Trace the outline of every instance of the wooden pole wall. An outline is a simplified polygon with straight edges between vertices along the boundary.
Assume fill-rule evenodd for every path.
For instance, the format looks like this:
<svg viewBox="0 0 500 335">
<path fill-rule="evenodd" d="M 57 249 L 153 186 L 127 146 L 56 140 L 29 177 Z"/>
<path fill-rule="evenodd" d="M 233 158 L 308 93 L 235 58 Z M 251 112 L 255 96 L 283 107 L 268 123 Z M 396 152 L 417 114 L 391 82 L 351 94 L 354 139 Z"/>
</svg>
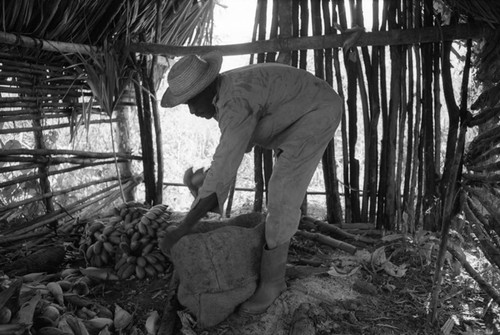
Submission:
<svg viewBox="0 0 500 335">
<path fill-rule="evenodd" d="M 460 38 L 471 38 L 483 34 L 480 26 L 465 27 L 461 24 L 456 27 L 440 26 L 432 12 L 432 0 L 371 1 L 372 13 L 362 11 L 367 0 L 297 0 L 281 1 L 258 0 L 254 44 L 218 47 L 226 54 L 257 53 L 257 63 L 278 61 L 312 71 L 332 85 L 344 99 L 344 113 L 337 134 L 338 152 L 332 144 L 325 153 L 322 162 L 326 190 L 327 218 L 330 222 L 344 221 L 349 222 L 375 222 L 379 228 L 413 231 L 419 227 L 434 230 L 439 229 L 447 187 L 456 182 L 452 176 L 452 159 L 456 153 L 460 116 L 452 91 L 450 67 L 451 41 Z M 0 76 L 0 82 L 6 93 L 18 94 L 20 98 L 15 102 L 7 96 L 0 97 L 0 108 L 8 106 L 16 110 L 1 109 L 2 117 L 5 121 L 34 119 L 32 126 L 16 129 L 25 132 L 35 132 L 61 126 L 37 123 L 37 118 L 58 118 L 58 113 L 67 108 L 68 113 L 78 109 L 71 101 L 52 101 L 51 96 L 64 96 L 71 100 L 90 93 L 87 89 L 80 92 L 65 89 L 73 83 L 66 82 L 56 85 L 35 84 L 41 97 L 35 101 L 31 95 L 33 73 L 41 75 L 58 71 L 58 66 L 33 64 L 17 72 L 18 64 L 15 59 L 5 59 Z M 155 181 L 153 137 L 151 126 L 154 103 L 136 86 L 139 120 L 144 138 L 143 146 L 148 203 L 158 202 L 158 188 L 162 176 Z M 256 150 L 255 161 L 256 194 L 255 209 L 262 208 L 266 187 L 272 168 L 272 153 Z M 159 54 L 161 49 L 174 54 L 211 50 L 207 48 L 161 47 L 157 45 L 136 43 L 133 50 Z M 359 35 L 345 32 L 367 24 L 371 14 L 372 31 Z M 30 157 L 31 168 L 39 169 L 38 175 L 44 176 L 43 163 Z M 12 74 L 16 74 L 17 86 L 8 85 Z M 145 78 L 151 72 L 141 63 Z M 450 129 L 445 140 L 441 138 L 446 128 Z M 7 134 L 11 129 L 1 129 L 0 134 Z M 94 109 L 89 109 L 88 113 L 100 113 Z M 339 186 L 342 190 L 342 198 L 338 196 Z M 343 162 L 336 167 L 335 159 Z M 269 7 L 273 17 L 267 17 Z M 459 18 L 454 18 L 451 24 L 456 24 Z M 39 142 L 39 149 L 43 149 L 43 143 Z M 444 40 L 436 42 L 438 36 Z M 71 122 L 62 126 L 72 126 Z M 441 117 L 447 114 L 448 120 Z M 445 97 L 443 106 L 441 96 Z"/>
<path fill-rule="evenodd" d="M 354 39 L 342 47 L 310 50 L 315 63 L 309 64 L 306 49 L 291 52 L 291 65 L 311 71 L 334 87 L 344 99 L 344 114 L 335 140 L 341 142 L 337 153 L 332 141 L 323 158 L 327 213 L 328 222 L 374 222 L 379 228 L 412 232 L 419 228 L 439 230 L 442 207 L 445 197 L 442 192 L 447 186 L 458 135 L 457 108 L 451 102 L 454 98 L 450 93 L 450 41 L 401 44 L 388 42 L 386 46 L 376 45 L 353 46 L 358 42 Z M 374 33 L 397 30 L 432 29 L 436 27 L 431 0 L 372 1 L 370 13 L 362 11 L 367 5 L 361 0 L 324 0 L 320 1 L 292 0 L 290 12 L 292 37 L 311 38 L 324 35 L 331 36 L 358 27 L 365 27 L 368 17 L 372 23 L 367 29 Z M 281 37 L 282 30 L 275 19 L 268 18 L 265 22 L 271 22 L 271 31 L 260 34 L 259 39 Z M 274 15 L 280 15 L 276 2 L 258 1 L 260 11 L 272 5 Z M 267 53 L 263 60 L 275 62 L 274 53 Z M 441 140 L 443 132 L 448 126 L 451 130 L 446 140 Z M 262 29 L 266 25 L 261 15 L 259 23 Z M 440 102 L 443 95 L 447 97 L 445 106 Z M 442 116 L 447 111 L 450 121 Z M 335 164 L 341 157 L 344 164 Z M 339 197 L 339 186 L 343 194 Z"/>
</svg>

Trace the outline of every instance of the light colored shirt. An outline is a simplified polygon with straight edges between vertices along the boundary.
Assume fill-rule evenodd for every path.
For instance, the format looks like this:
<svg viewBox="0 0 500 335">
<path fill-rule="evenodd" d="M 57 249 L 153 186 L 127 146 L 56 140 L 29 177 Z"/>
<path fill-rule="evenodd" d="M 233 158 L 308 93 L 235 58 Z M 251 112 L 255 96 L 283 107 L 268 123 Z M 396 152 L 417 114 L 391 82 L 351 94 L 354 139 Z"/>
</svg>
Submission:
<svg viewBox="0 0 500 335">
<path fill-rule="evenodd" d="M 306 71 L 289 66 L 276 63 L 267 63 L 246 66 L 220 74 L 219 78 L 218 93 L 214 99 L 216 110 L 215 118 L 218 122 L 221 133 L 220 141 L 216 149 L 210 168 L 193 206 L 197 204 L 200 198 L 204 198 L 212 193 L 216 193 L 219 205 L 219 212 L 223 214 L 223 206 L 227 198 L 230 187 L 236 176 L 237 171 L 245 153 L 250 151 L 257 144 L 268 149 L 277 149 L 286 140 L 288 128 L 304 115 L 331 104 L 338 103 L 339 98 L 335 91 L 324 81 Z M 317 122 L 322 122 L 318 117 Z"/>
</svg>

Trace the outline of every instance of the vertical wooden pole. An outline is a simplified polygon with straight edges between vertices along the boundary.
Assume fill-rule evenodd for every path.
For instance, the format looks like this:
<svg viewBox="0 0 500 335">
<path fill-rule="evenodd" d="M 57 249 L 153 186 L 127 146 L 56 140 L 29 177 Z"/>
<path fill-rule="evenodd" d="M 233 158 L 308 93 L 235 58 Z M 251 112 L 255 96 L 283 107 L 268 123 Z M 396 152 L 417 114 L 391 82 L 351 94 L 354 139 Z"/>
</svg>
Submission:
<svg viewBox="0 0 500 335">
<path fill-rule="evenodd" d="M 272 5 L 272 10 L 271 25 L 269 29 L 269 38 L 277 38 L 278 36 L 279 24 L 279 1 L 277 0 L 273 0 Z M 275 62 L 276 60 L 276 52 L 268 52 L 265 58 L 265 62 Z"/>
<path fill-rule="evenodd" d="M 333 138 L 328 145 L 323 156 L 322 161 L 323 173 L 325 186 L 327 213 L 327 221 L 331 223 L 339 223 L 343 222 L 342 208 L 338 191 L 338 180 L 336 170 L 335 147 L 335 141 Z M 332 49 L 324 49 L 325 55 L 325 79 L 333 88 L 333 58 Z M 332 32 L 329 3 L 329 0 L 323 0 L 322 3 L 323 15 L 323 19 L 325 30 L 325 34 L 331 34 Z"/>
<path fill-rule="evenodd" d="M 403 204 L 402 205 L 403 197 L 403 184 L 404 182 L 403 163 L 405 159 L 404 151 L 406 118 L 408 113 L 406 95 L 406 46 L 400 46 L 400 57 L 401 63 L 399 76 L 401 81 L 400 86 L 400 95 L 401 97 L 399 115 L 398 135 L 397 142 L 397 155 L 396 178 L 395 186 L 396 188 L 395 196 L 396 212 L 396 216 L 395 229 L 402 231 L 407 231 L 407 227 L 402 226 L 403 222 L 402 218 Z"/>
<path fill-rule="evenodd" d="M 352 221 L 360 222 L 359 177 L 359 162 L 355 155 L 356 149 L 358 129 L 357 124 L 357 97 L 358 93 L 357 84 L 357 62 L 359 58 L 356 47 L 349 50 L 344 50 L 344 62 L 347 74 L 347 102 L 348 124 L 348 137 L 349 155 L 348 159 L 349 165 L 349 175 L 350 197 Z M 353 0 L 350 0 L 350 15 L 352 18 L 355 14 L 353 7 Z M 346 17 L 340 20 L 346 22 Z M 342 10 L 339 13 L 342 18 Z M 339 4 L 343 2 L 344 1 L 340 1 Z"/>
<path fill-rule="evenodd" d="M 152 113 L 154 125 L 156 144 L 156 159 L 157 169 L 154 204 L 159 204 L 163 202 L 163 181 L 164 177 L 163 160 L 163 139 L 161 125 L 161 121 L 153 78 L 154 78 L 154 70 L 158 61 L 157 56 L 154 54 L 151 64 L 150 73 L 146 81 L 150 94 L 151 94 L 150 99 L 152 109 Z M 160 43 L 162 32 L 162 14 L 161 10 L 162 2 L 161 0 L 156 0 L 156 20 L 155 43 Z"/>
<path fill-rule="evenodd" d="M 442 52 L 442 44 L 438 42 L 439 43 L 434 43 L 433 58 L 433 89 L 434 99 L 433 103 L 434 113 L 434 161 L 436 178 L 440 178 L 441 172 L 440 173 L 441 159 L 441 101 L 440 72 L 440 60 Z"/>
<path fill-rule="evenodd" d="M 407 126 L 407 137 L 406 154 L 405 173 L 403 195 L 403 211 L 409 215 L 409 205 L 410 183 L 412 176 L 413 142 L 413 132 L 414 112 L 416 113 L 413 108 L 414 100 L 414 74 L 413 69 L 414 65 L 413 61 L 412 46 L 408 46 L 407 53 L 408 74 L 407 89 L 407 99 L 406 108 L 408 117 Z M 413 0 L 405 0 L 406 16 L 406 26 L 408 29 L 413 28 L 413 6 L 412 4 Z M 408 225 L 412 225 L 408 219 L 406 229 L 409 229 Z"/>
<path fill-rule="evenodd" d="M 278 11 L 279 33 L 280 38 L 288 38 L 292 36 L 292 0 L 281 0 L 277 2 Z M 287 50 L 281 50 L 276 61 L 283 64 L 291 65 L 291 51 Z"/>
<path fill-rule="evenodd" d="M 345 109 L 342 114 L 341 124 L 342 146 L 343 163 L 344 195 L 344 209 L 345 209 L 344 220 L 347 224 L 352 222 L 352 212 L 349 177 L 349 152 L 347 132 L 347 117 Z M 337 87 L 337 93 L 341 96 L 343 101 L 345 101 L 345 97 L 343 88 L 343 84 L 340 64 L 339 49 L 335 48 L 333 51 L 333 56 Z M 347 23 L 345 19 L 345 9 L 343 0 L 334 0 L 332 8 L 332 22 L 340 22 L 341 27 L 346 27 Z"/>
<path fill-rule="evenodd" d="M 118 108 L 116 115 L 117 121 L 116 123 L 118 136 L 117 137 L 117 149 L 119 153 L 131 153 L 130 140 L 130 132 L 129 134 L 130 126 L 130 122 L 129 118 L 130 116 L 131 108 L 127 106 L 122 106 L 124 107 Z M 127 161 L 119 164 L 120 174 L 122 178 L 127 178 L 132 176 L 131 161 Z M 134 188 L 130 188 L 124 193 L 126 202 L 134 200 Z"/>
<path fill-rule="evenodd" d="M 455 208 L 459 198 L 457 194 L 458 182 L 463 163 L 463 158 L 467 128 L 466 116 L 467 110 L 467 104 L 468 86 L 471 58 L 471 49 L 472 43 L 470 39 L 467 44 L 467 51 L 465 64 L 463 74 L 461 89 L 461 100 L 460 111 L 461 121 L 460 130 L 455 148 L 455 153 L 450 168 L 450 172 L 449 183 L 446 188 L 446 194 L 444 201 L 441 229 L 441 238 L 440 247 L 436 263 L 436 267 L 433 280 L 434 286 L 431 296 L 432 319 L 433 323 L 437 321 L 439 295 L 441 287 L 442 274 L 442 270 L 447 249 L 448 235 L 452 218 L 455 213 Z"/>
<path fill-rule="evenodd" d="M 256 212 L 261 212 L 263 208 L 264 200 L 264 186 L 263 163 L 263 149 L 259 146 L 254 146 L 254 173 L 255 187 L 254 206 L 253 210 Z M 257 5 L 256 14 L 256 24 L 258 27 L 257 40 L 266 40 L 267 12 L 267 0 L 259 0 Z M 265 54 L 262 53 L 257 56 L 257 62 L 260 63 L 264 62 L 265 58 Z"/>
<path fill-rule="evenodd" d="M 156 204 L 156 190 L 155 173 L 154 152 L 153 141 L 152 120 L 152 116 L 151 105 L 149 95 L 143 92 L 142 96 L 143 100 L 143 108 L 144 132 L 146 144 L 145 148 L 143 146 L 143 157 L 144 155 L 144 151 L 146 148 L 147 152 L 146 159 L 148 163 L 144 173 L 150 175 L 149 183 L 149 187 L 147 191 L 149 193 L 150 205 Z M 146 61 L 144 60 L 142 63 L 142 85 L 144 89 L 148 90 L 147 77 Z"/>
<path fill-rule="evenodd" d="M 455 100 L 451 72 L 450 53 L 451 55 L 452 41 L 448 42 L 443 42 L 442 47 L 443 47 L 442 60 L 442 70 L 443 92 L 448 112 L 449 126 L 446 145 L 446 149 L 444 167 L 440 187 L 441 195 L 444 196 L 446 187 L 449 185 L 450 179 L 451 165 L 455 151 L 455 147 L 457 140 L 459 120 L 459 115 L 460 113 L 459 108 Z M 457 18 L 454 19 L 456 22 Z"/>
<path fill-rule="evenodd" d="M 407 64 L 406 62 L 407 46 L 400 46 L 401 55 L 400 53 L 401 65 L 399 70 L 400 81 L 401 79 L 400 88 L 400 95 L 401 97 L 399 113 L 398 138 L 398 144 L 396 174 L 396 214 L 395 229 L 402 231 L 407 231 L 407 222 L 404 222 L 402 213 L 403 211 L 403 189 L 404 180 L 403 163 L 405 160 L 404 147 L 405 149 L 405 129 L 407 116 L 408 112 L 407 107 L 407 103 L 406 88 L 408 84 L 406 80 Z M 402 2 L 402 7 L 400 7 L 399 24 L 404 29 L 408 29 L 407 20 L 407 2 L 406 0 Z"/>
<path fill-rule="evenodd" d="M 380 61 L 379 65 L 380 73 L 379 79 L 380 85 L 380 102 L 382 118 L 382 130 L 383 128 L 382 136 L 379 175 L 379 184 L 377 198 L 377 211 L 376 226 L 380 229 L 384 227 L 387 221 L 386 212 L 387 180 L 387 166 L 388 136 L 387 132 L 388 126 L 388 114 L 387 93 L 386 78 L 385 55 L 385 48 L 380 48 Z M 386 29 L 387 21 L 387 3 L 384 2 L 382 10 L 382 18 L 381 29 Z"/>
<path fill-rule="evenodd" d="M 43 118 L 41 103 L 37 98 L 37 105 L 36 109 L 37 113 L 32 120 L 34 131 L 35 149 L 47 149 L 43 138 L 43 134 L 41 121 Z M 39 181 L 40 186 L 42 194 L 51 194 L 51 187 L 50 182 L 48 178 L 48 174 L 50 166 L 50 159 L 47 164 L 43 164 L 39 165 L 38 172 L 40 176 Z M 46 213 L 54 212 L 54 208 L 52 196 L 43 198 L 43 203 L 45 207 Z M 35 75 L 32 80 L 33 80 L 33 86 L 36 86 L 40 78 Z M 38 97 L 39 93 L 34 89 L 33 92 L 33 96 Z"/>
<path fill-rule="evenodd" d="M 309 18 L 309 13 L 308 0 L 300 0 L 300 30 L 299 32 L 301 37 L 303 37 L 308 36 Z M 304 69 L 308 68 L 307 67 L 307 50 L 300 50 L 299 55 L 299 68 Z"/>
<path fill-rule="evenodd" d="M 303 37 L 308 36 L 309 22 L 309 11 L 308 0 L 297 0 L 298 5 L 300 10 L 300 17 L 299 36 Z M 300 50 L 298 54 L 297 66 L 302 69 L 307 70 L 307 56 L 308 50 Z M 307 193 L 305 194 L 303 202 L 301 206 L 301 211 L 302 215 L 307 215 L 308 211 L 308 206 Z"/>
<path fill-rule="evenodd" d="M 323 34 L 322 29 L 323 21 L 321 17 L 321 9 L 319 1 L 312 1 L 311 4 L 312 33 L 313 36 L 319 36 Z M 314 63 L 315 73 L 316 77 L 324 79 L 324 60 L 323 49 L 314 49 Z"/>
<path fill-rule="evenodd" d="M 298 0 L 293 0 L 292 5 L 292 36 L 294 37 L 298 37 L 299 35 L 300 24 L 299 19 L 300 1 Z M 298 67 L 298 50 L 293 50 L 291 53 L 291 66 L 296 67 Z"/>
<path fill-rule="evenodd" d="M 408 214 L 409 232 L 414 232 L 419 225 L 419 221 L 421 205 L 422 184 L 421 181 L 422 170 L 421 149 L 421 118 L 422 114 L 421 93 L 421 64 L 420 53 L 421 55 L 419 44 L 412 46 L 415 59 L 415 116 L 412 132 L 413 144 L 413 148 L 411 164 L 411 178 L 409 190 L 407 210 Z M 417 28 L 421 27 L 421 17 L 419 11 L 413 11 L 413 26 Z M 421 8 L 420 0 L 413 0 L 414 2 L 411 8 Z"/>
<path fill-rule="evenodd" d="M 401 46 L 390 46 L 391 64 L 391 78 L 390 93 L 389 114 L 387 127 L 387 142 L 386 146 L 387 150 L 387 166 L 387 186 L 385 220 L 384 225 L 386 229 L 392 230 L 395 228 L 396 208 L 396 200 L 397 194 L 395 169 L 396 167 L 396 139 L 398 127 L 397 120 L 400 107 L 401 91 Z M 389 29 L 394 29 L 398 24 L 396 15 L 399 10 L 397 2 L 390 2 L 388 10 L 388 17 Z"/>
<path fill-rule="evenodd" d="M 434 129 L 433 106 L 433 43 L 423 43 L 421 47 L 422 51 L 422 65 L 423 87 L 423 93 L 422 97 L 423 103 L 423 117 L 424 145 L 424 193 L 423 206 L 424 214 L 424 229 L 432 231 L 436 230 L 436 208 L 435 206 L 436 192 L 434 152 Z M 424 0 L 424 26 L 428 27 L 433 25 L 433 17 L 432 12 L 433 4 L 433 0 Z"/>
<path fill-rule="evenodd" d="M 145 189 L 145 202 L 148 204 L 153 204 L 154 202 L 155 187 L 154 176 L 154 165 L 152 161 L 152 152 L 151 125 L 151 118 L 146 118 L 145 104 L 150 100 L 146 97 L 144 97 L 143 91 L 141 85 L 141 78 L 137 75 L 134 85 L 137 108 L 139 125 L 141 140 L 141 145 L 143 152 L 143 165 Z"/>
<path fill-rule="evenodd" d="M 370 149 L 372 146 L 370 142 L 371 136 L 371 131 L 370 126 L 371 122 L 372 92 L 373 90 L 370 84 L 371 74 L 372 69 L 368 47 L 360 47 L 361 51 L 361 55 L 356 49 L 358 59 L 357 64 L 357 71 L 360 97 L 363 119 L 364 149 L 363 156 L 363 182 L 361 198 L 361 210 L 360 218 L 362 222 L 368 222 L 369 202 L 370 197 L 369 186 L 370 179 L 369 176 L 372 163 L 370 160 Z M 354 5 L 355 19 L 354 23 L 358 26 L 365 27 L 362 0 L 358 0 Z M 365 69 L 366 76 L 362 74 Z"/>
<path fill-rule="evenodd" d="M 371 106 L 370 129 L 369 128 L 370 137 L 368 151 L 369 149 L 369 161 L 368 166 L 364 167 L 368 170 L 367 180 L 368 178 L 368 186 L 366 190 L 370 199 L 368 220 L 371 222 L 375 222 L 377 203 L 378 159 L 378 127 L 380 116 L 379 79 L 379 70 L 381 59 L 379 55 L 381 47 L 372 46 L 372 60 L 371 65 L 368 65 L 369 58 L 364 56 L 367 72 Z M 372 31 L 379 31 L 379 13 L 380 9 L 378 0 L 374 0 L 372 5 L 373 21 Z"/>
<path fill-rule="evenodd" d="M 291 33 L 291 23 L 290 19 L 291 11 L 291 0 L 281 1 L 273 0 L 273 13 L 269 35 L 269 38 L 274 38 L 278 37 L 278 31 L 281 37 L 282 29 L 282 24 L 283 24 L 285 37 L 289 37 Z M 273 154 L 272 150 L 266 149 L 262 149 L 262 155 L 264 178 L 265 203 L 267 204 L 268 200 L 268 187 L 273 169 Z M 290 59 L 289 52 L 280 53 L 281 58 L 277 60 L 275 52 L 268 52 L 266 56 L 265 62 L 272 62 L 279 61 L 289 65 Z"/>
<path fill-rule="evenodd" d="M 225 215 L 228 219 L 231 215 L 231 214 L 233 202 L 235 190 L 235 182 L 233 182 L 230 187 L 226 206 Z"/>
</svg>

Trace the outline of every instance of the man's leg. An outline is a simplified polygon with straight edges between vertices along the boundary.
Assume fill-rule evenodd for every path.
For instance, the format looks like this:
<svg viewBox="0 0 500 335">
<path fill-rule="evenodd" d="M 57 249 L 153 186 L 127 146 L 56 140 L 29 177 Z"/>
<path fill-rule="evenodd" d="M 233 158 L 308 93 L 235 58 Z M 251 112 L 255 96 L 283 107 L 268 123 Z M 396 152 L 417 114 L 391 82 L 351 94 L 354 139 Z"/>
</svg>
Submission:
<svg viewBox="0 0 500 335">
<path fill-rule="evenodd" d="M 291 238 L 297 230 L 300 218 L 300 208 L 312 177 L 328 144 L 333 136 L 338 123 L 331 115 L 331 109 L 308 114 L 299 120 L 288 130 L 273 169 L 273 173 L 269 183 L 267 215 L 265 229 L 266 246 L 264 247 L 261 264 L 261 276 L 258 288 L 252 297 L 240 306 L 240 314 L 262 314 L 286 288 L 285 277 L 286 263 L 289 243 Z"/>
</svg>

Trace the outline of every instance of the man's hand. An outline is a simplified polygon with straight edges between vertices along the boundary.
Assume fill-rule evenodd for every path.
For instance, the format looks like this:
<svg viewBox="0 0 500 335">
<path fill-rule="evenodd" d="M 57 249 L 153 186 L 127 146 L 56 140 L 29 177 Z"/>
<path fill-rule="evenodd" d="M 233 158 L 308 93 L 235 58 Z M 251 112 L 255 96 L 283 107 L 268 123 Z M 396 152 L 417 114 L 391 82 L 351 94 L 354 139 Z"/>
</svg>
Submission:
<svg viewBox="0 0 500 335">
<path fill-rule="evenodd" d="M 169 226 L 165 231 L 159 242 L 159 247 L 160 249 L 165 255 L 170 257 L 170 251 L 173 246 L 182 237 L 187 234 L 185 233 L 177 227 L 173 226 Z"/>
<path fill-rule="evenodd" d="M 192 167 L 191 167 L 185 171 L 183 179 L 183 183 L 187 186 L 191 193 L 195 198 L 198 196 L 198 192 L 199 188 L 203 185 L 204 180 L 207 174 L 208 170 L 209 169 L 205 170 L 202 168 L 199 169 L 194 172 Z"/>
<path fill-rule="evenodd" d="M 216 194 L 212 192 L 208 197 L 200 199 L 198 203 L 190 210 L 181 224 L 177 227 L 172 226 L 167 228 L 164 234 L 163 238 L 160 238 L 159 245 L 160 249 L 166 256 L 170 257 L 170 251 L 173 246 L 185 235 L 187 235 L 198 221 L 207 214 L 207 212 L 218 206 L 218 202 Z"/>
</svg>

